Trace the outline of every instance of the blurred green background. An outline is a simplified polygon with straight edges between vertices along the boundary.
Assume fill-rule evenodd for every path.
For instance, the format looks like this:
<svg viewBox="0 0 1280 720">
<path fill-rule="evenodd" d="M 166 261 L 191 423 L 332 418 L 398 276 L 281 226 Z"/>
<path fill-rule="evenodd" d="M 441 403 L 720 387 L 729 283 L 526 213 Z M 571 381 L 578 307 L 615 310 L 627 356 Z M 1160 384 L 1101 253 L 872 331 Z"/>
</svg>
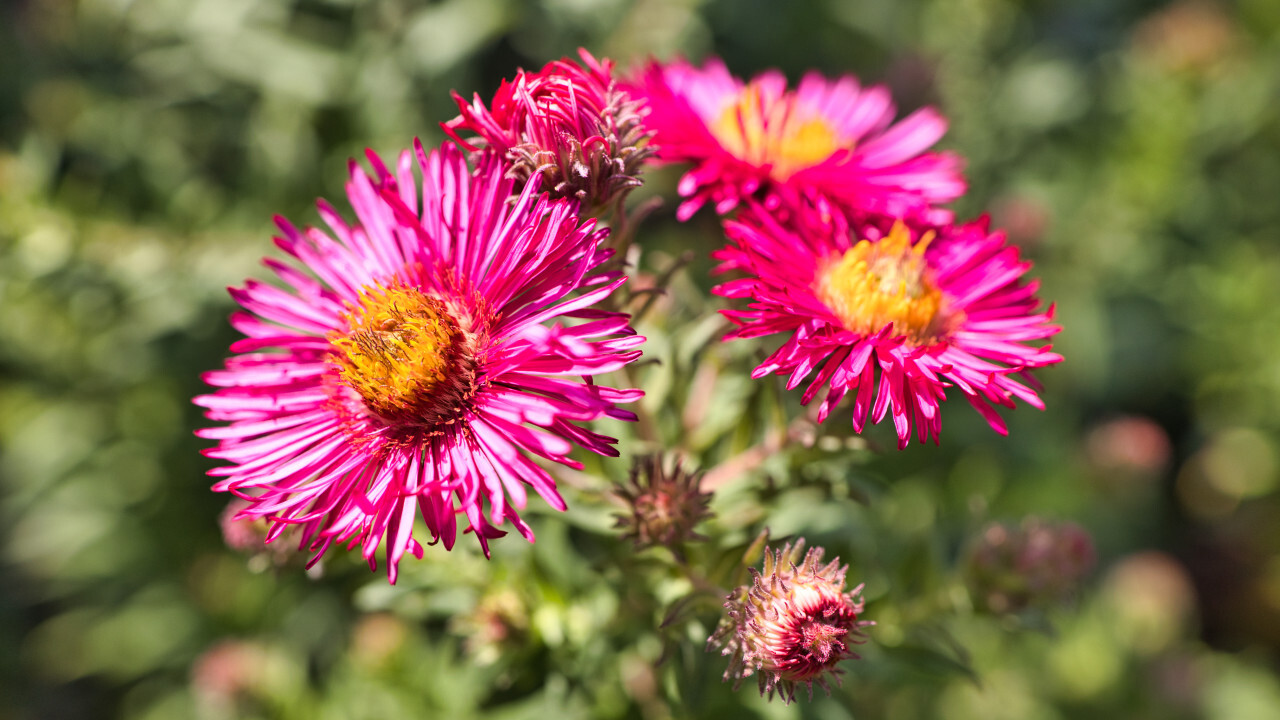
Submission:
<svg viewBox="0 0 1280 720">
<path fill-rule="evenodd" d="M 1243 720 L 1280 717 L 1280 250 L 1280 4 L 1270 0 L 1149 2 L 1138 0 L 530 0 L 7 0 L 0 12 L 0 720 L 74 718 L 722 717 L 947 719 L 1184 718 Z M 794 423 L 784 448 L 769 428 L 803 415 L 792 395 L 742 375 L 759 351 L 745 343 L 721 348 L 706 272 L 720 233 L 712 216 L 677 226 L 670 202 L 641 229 L 640 283 L 689 247 L 697 257 L 640 325 L 659 364 L 634 369 L 663 442 L 623 435 L 624 459 L 589 461 L 587 474 L 562 473 L 571 511 L 530 510 L 538 543 L 506 538 L 487 564 L 469 540 L 406 565 L 397 588 L 341 552 L 309 575 L 289 553 L 246 555 L 226 548 L 217 521 L 229 498 L 209 493 L 193 396 L 232 340 L 225 287 L 261 274 L 275 213 L 312 223 L 317 195 L 341 203 L 347 158 L 442 140 L 437 124 L 455 114 L 448 91 L 491 93 L 500 80 L 581 46 L 619 61 L 719 54 L 739 76 L 778 66 L 794 79 L 810 67 L 889 84 L 903 109 L 937 103 L 953 122 L 943 145 L 966 155 L 971 192 L 956 205 L 962 217 L 988 211 L 1035 262 L 1045 300 L 1057 302 L 1065 364 L 1042 373 L 1048 411 L 1019 408 L 1002 439 L 957 399 L 946 405 L 942 445 L 892 450 L 891 429 L 850 438 L 846 412 L 819 429 Z M 871 638 L 834 695 L 784 706 L 719 682 L 726 660 L 702 650 L 717 615 L 715 598 L 662 631 L 662 617 L 692 587 L 663 550 L 636 551 L 613 534 L 609 483 L 625 478 L 630 453 L 677 446 L 695 467 L 719 468 L 710 542 L 690 562 L 729 566 L 763 524 L 779 538 L 800 533 L 851 563 L 850 581 L 866 581 Z M 999 617 L 978 611 L 961 580 L 965 546 L 991 520 L 1018 522 L 1026 515 L 1079 522 L 1096 538 L 1098 567 L 1069 602 Z M 677 172 L 661 170 L 640 193 L 672 195 Z"/>
</svg>

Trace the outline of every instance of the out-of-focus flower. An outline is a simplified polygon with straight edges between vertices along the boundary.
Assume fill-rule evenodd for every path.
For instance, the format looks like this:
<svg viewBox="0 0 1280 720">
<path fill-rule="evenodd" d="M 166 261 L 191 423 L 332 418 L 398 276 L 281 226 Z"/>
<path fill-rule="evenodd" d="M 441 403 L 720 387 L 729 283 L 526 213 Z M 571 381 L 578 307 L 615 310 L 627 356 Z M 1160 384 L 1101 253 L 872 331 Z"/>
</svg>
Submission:
<svg viewBox="0 0 1280 720">
<path fill-rule="evenodd" d="M 1034 605 L 1060 602 L 1069 598 L 1094 565 L 1096 557 L 1092 539 L 1084 529 L 1072 522 L 1054 523 L 1029 517 L 1016 527 L 997 523 L 986 527 L 969 550 L 965 566 L 966 578 L 977 605 L 994 613 L 1015 613 Z"/>
<path fill-rule="evenodd" d="M 492 664 L 509 651 L 523 644 L 528 634 L 531 620 L 527 603 L 511 588 L 502 588 L 486 593 L 470 612 L 456 617 L 451 624 L 451 630 L 464 637 L 464 650 L 479 665 L 484 666 Z"/>
<path fill-rule="evenodd" d="M 794 699 L 796 686 L 803 683 L 811 695 L 814 682 L 829 693 L 828 677 L 839 683 L 839 661 L 859 657 L 851 647 L 864 641 L 860 628 L 872 623 L 858 619 L 864 608 L 860 585 L 845 593 L 844 588 L 847 565 L 841 566 L 838 558 L 820 566 L 824 551 L 820 546 L 810 549 L 799 566 L 794 563 L 804 549 L 803 538 L 775 552 L 766 548 L 762 572 L 751 569 L 753 582 L 732 592 L 726 601 L 727 617 L 709 640 L 708 649 L 719 647 L 723 655 L 732 656 L 724 680 L 734 679 L 736 689 L 743 679 L 757 672 L 759 691 L 771 699 L 775 692 L 788 704 Z"/>
<path fill-rule="evenodd" d="M 527 457 L 530 453 L 573 467 L 582 466 L 567 456 L 575 442 L 596 453 L 614 456 L 613 440 L 576 424 L 600 418 L 635 419 L 615 403 L 635 401 L 642 393 L 583 382 L 587 377 L 619 368 L 641 354 L 625 315 L 590 309 L 625 280 L 597 269 L 611 254 L 597 247 L 605 234 L 579 219 L 575 202 L 538 197 L 538 182 L 527 183 L 516 198 L 496 156 L 482 156 L 474 173 L 461 152 L 450 144 L 428 155 L 420 144 L 402 154 L 394 174 L 371 152 L 372 177 L 353 163 L 347 192 L 360 224 L 349 226 L 327 202 L 319 206 L 332 235 L 315 228 L 301 232 L 281 218 L 278 244 L 316 277 L 275 259 L 266 261 L 290 289 L 251 281 L 231 294 L 248 311 L 233 315 L 232 324 L 248 337 L 234 344 L 225 369 L 204 375 L 217 392 L 196 398 L 211 420 L 230 423 L 198 432 L 220 444 L 206 453 L 231 464 L 213 469 L 216 490 L 232 492 L 250 502 L 238 517 L 270 520 L 269 540 L 292 527 L 317 561 L 334 542 L 358 546 L 372 567 L 384 536 L 389 578 L 393 583 L 404 552 L 423 553 L 413 534 L 414 516 L 420 512 L 433 539 L 453 547 L 460 515 L 488 553 L 488 540 L 506 534 L 497 527 L 509 521 L 531 542 L 534 534 L 519 516 L 529 485 L 555 509 L 566 507 L 550 474 Z M 560 316 L 588 319 L 568 327 L 543 323 Z M 423 176 L 420 195 L 413 170 L 416 163 Z"/>
<path fill-rule="evenodd" d="M 266 542 L 273 525 L 263 517 L 247 517 L 240 514 L 251 504 L 246 500 L 236 497 L 228 504 L 219 517 L 219 524 L 225 544 L 231 549 L 249 556 L 251 569 L 264 569 L 273 565 L 278 567 L 286 564 L 292 559 L 299 557 L 296 544 L 296 531 L 289 529 L 271 542 Z"/>
<path fill-rule="evenodd" d="M 821 193 L 853 211 L 946 222 L 952 213 L 934 207 L 959 197 L 965 189 L 957 155 L 927 151 L 946 131 L 947 121 L 933 108 L 922 108 L 894 125 L 895 107 L 885 87 L 862 88 L 854 77 L 847 75 L 831 81 L 814 72 L 806 75 L 794 91 L 788 90 L 785 77 L 778 71 L 764 72 L 746 83 L 731 75 L 721 61 L 712 58 L 700 69 L 680 60 L 669 64 L 651 63 L 633 80 L 633 94 L 646 100 L 650 113 L 647 119 L 662 161 L 694 163 L 679 185 L 679 194 L 687 199 L 678 210 L 679 219 L 687 219 L 709 200 L 722 215 L 763 189 L 785 195 Z"/>
<path fill-rule="evenodd" d="M 409 628 L 404 620 L 390 613 L 375 613 L 361 617 L 356 623 L 351 632 L 350 657 L 355 664 L 370 668 L 380 668 L 386 665 L 406 643 L 410 634 Z"/>
<path fill-rule="evenodd" d="M 226 507 L 219 517 L 219 524 L 226 545 L 235 551 L 249 553 L 261 551 L 271 528 L 270 523 L 260 518 L 246 519 L 236 517 L 240 512 L 249 506 L 249 502 L 235 497 Z"/>
<path fill-rule="evenodd" d="M 940 434 L 940 405 L 946 389 L 954 384 L 999 434 L 1007 434 L 1006 425 L 989 403 L 1013 408 L 1015 397 L 1035 407 L 1044 408 L 1028 370 L 1062 361 L 1048 348 L 1028 343 L 1053 336 L 1060 328 L 1050 323 L 1054 308 L 1038 311 L 1037 283 L 1020 281 L 1030 266 L 999 232 L 990 232 L 987 219 L 922 232 L 897 221 L 887 232 L 876 226 L 851 227 L 842 214 L 819 202 L 794 212 L 786 225 L 758 206 L 749 207 L 739 220 L 725 222 L 731 244 L 715 254 L 723 262 L 718 271 L 739 270 L 748 276 L 713 288 L 720 296 L 750 299 L 749 309 L 722 311 L 737 327 L 727 339 L 790 333 L 783 345 L 752 372 L 755 379 L 771 373 L 788 374 L 787 389 L 794 389 L 813 376 L 800 401 L 806 405 L 827 387 L 816 417 L 821 423 L 846 394 L 854 393 L 852 425 L 860 433 L 869 415 L 876 423 L 891 414 L 901 448 L 908 444 L 913 421 L 921 443 Z"/>
<path fill-rule="evenodd" d="M 991 214 L 996 224 L 1005 229 L 1010 242 L 1025 248 L 1038 244 L 1050 226 L 1051 218 L 1049 208 L 1035 197 L 1028 195 L 1009 194 L 998 198 L 994 203 Z"/>
<path fill-rule="evenodd" d="M 1228 14 L 1216 3 L 1203 0 L 1181 0 L 1164 6 L 1146 17 L 1136 26 L 1133 39 L 1138 56 L 1155 64 L 1168 71 L 1196 71 L 1208 69 L 1228 55 L 1237 44 L 1239 31 Z"/>
<path fill-rule="evenodd" d="M 494 150 L 508 161 L 510 175 L 519 181 L 540 175 L 543 188 L 554 196 L 578 199 L 589 212 L 612 202 L 643 181 L 639 178 L 644 161 L 653 154 L 640 104 L 614 82 L 612 60 L 598 60 L 580 48 L 581 64 L 567 58 L 551 62 L 535 74 L 520 70 L 513 81 L 503 81 L 488 108 L 477 93 L 470 104 L 454 92 L 461 115 L 441 125 L 447 134 L 468 150 L 475 150 L 474 140 Z M 471 141 L 461 138 L 459 130 L 475 134 Z"/>
<path fill-rule="evenodd" d="M 628 483 L 618 488 L 616 492 L 627 504 L 629 512 L 618 517 L 616 527 L 623 529 L 625 537 L 632 538 L 637 548 L 663 546 L 677 551 L 679 544 L 692 540 L 705 540 L 693 529 L 710 514 L 708 507 L 712 494 L 700 492 L 701 473 L 685 473 L 678 460 L 670 472 L 665 470 L 660 456 L 654 455 L 644 458 L 638 458 L 633 465 Z"/>
<path fill-rule="evenodd" d="M 1123 641 L 1143 655 L 1156 655 L 1166 651 L 1188 632 L 1197 608 L 1196 592 L 1190 574 L 1182 562 L 1168 554 L 1156 551 L 1144 551 L 1122 558 L 1111 567 L 1102 583 L 1101 596 L 1116 616 L 1115 625 Z"/>
<path fill-rule="evenodd" d="M 1089 432 L 1086 443 L 1087 454 L 1093 463 L 1103 469 L 1149 474 L 1163 470 L 1170 460 L 1171 445 L 1168 435 L 1161 426 L 1149 418 L 1138 416 L 1128 416 L 1113 419 L 1099 425 Z"/>
<path fill-rule="evenodd" d="M 223 640 L 205 650 L 192 664 L 191 683 L 197 699 L 219 716 L 231 716 L 240 701 L 261 691 L 264 678 L 272 661 L 267 650 L 256 644 L 239 640 Z"/>
</svg>

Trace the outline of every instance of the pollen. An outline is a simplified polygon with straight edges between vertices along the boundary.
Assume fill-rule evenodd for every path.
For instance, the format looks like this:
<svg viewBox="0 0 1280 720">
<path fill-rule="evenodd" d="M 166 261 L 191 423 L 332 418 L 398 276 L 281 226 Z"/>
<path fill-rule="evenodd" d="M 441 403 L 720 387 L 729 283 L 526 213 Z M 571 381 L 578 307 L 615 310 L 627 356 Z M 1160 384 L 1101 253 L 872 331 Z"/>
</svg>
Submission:
<svg viewBox="0 0 1280 720">
<path fill-rule="evenodd" d="M 474 391 L 475 364 L 469 336 L 441 300 L 424 294 L 415 288 L 403 285 L 364 288 L 358 303 L 350 306 L 344 316 L 348 328 L 331 336 L 332 359 L 342 383 L 358 394 L 370 412 L 391 426 L 417 428 L 432 427 L 456 418 Z"/>
<path fill-rule="evenodd" d="M 837 316 L 847 330 L 865 335 L 876 333 L 892 322 L 894 336 L 904 336 L 914 345 L 928 345 L 942 333 L 944 323 L 943 292 L 932 282 L 924 254 L 935 233 L 928 232 L 912 246 L 909 230 L 899 221 L 887 236 L 877 242 L 863 240 L 819 268 L 814 284 L 817 297 Z"/>
<path fill-rule="evenodd" d="M 790 92 L 774 99 L 763 96 L 758 83 L 752 82 L 745 87 L 737 98 L 710 127 L 711 132 L 726 150 L 738 158 L 759 166 L 771 166 L 770 174 L 775 180 L 784 181 L 797 172 L 821 163 L 842 147 L 836 132 L 819 114 L 806 108 Z"/>
</svg>

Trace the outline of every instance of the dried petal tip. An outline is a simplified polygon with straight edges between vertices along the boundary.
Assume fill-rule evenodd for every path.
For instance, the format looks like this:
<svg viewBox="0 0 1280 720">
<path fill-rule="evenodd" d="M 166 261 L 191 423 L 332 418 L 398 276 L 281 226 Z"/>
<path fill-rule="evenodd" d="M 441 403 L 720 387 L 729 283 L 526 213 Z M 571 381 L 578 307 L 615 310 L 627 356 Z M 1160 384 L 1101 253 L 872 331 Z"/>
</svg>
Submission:
<svg viewBox="0 0 1280 720">
<path fill-rule="evenodd" d="M 986 527 L 970 548 L 965 567 L 966 579 L 976 605 L 992 613 L 1016 613 L 1035 605 L 1051 604 L 1065 601 L 1075 593 L 1081 580 L 1089 573 L 1095 563 L 1095 549 L 1090 535 L 1080 526 L 1070 522 L 1056 523 L 1028 517 L 1018 526 L 994 523 Z"/>
<path fill-rule="evenodd" d="M 630 512 L 617 518 L 617 527 L 624 530 L 624 537 L 632 538 L 637 548 L 657 546 L 666 546 L 677 552 L 679 543 L 706 539 L 694 531 L 697 524 L 708 517 L 711 494 L 701 492 L 699 486 L 701 473 L 685 473 L 678 460 L 671 472 L 665 471 L 660 455 L 637 458 L 633 466 L 628 483 L 617 489 L 617 493 L 626 503 Z"/>
<path fill-rule="evenodd" d="M 643 105 L 618 86 L 613 76 L 613 62 L 607 59 L 598 60 L 584 50 L 580 50 L 582 65 L 567 57 L 547 64 L 538 72 L 519 71 L 512 82 L 503 81 L 488 108 L 477 94 L 470 103 L 455 93 L 460 115 L 442 126 L 446 133 L 466 149 L 489 146 L 506 160 L 509 176 L 521 182 L 538 175 L 543 178 L 542 188 L 554 197 L 577 199 L 592 213 L 625 196 L 630 189 L 641 184 L 640 173 L 644 163 L 655 151 L 647 142 L 653 133 L 645 127 Z M 465 140 L 457 132 L 466 130 L 476 136 Z"/>
<path fill-rule="evenodd" d="M 804 548 L 803 538 L 777 552 L 766 549 L 762 572 L 751 569 L 753 584 L 736 589 L 726 598 L 727 617 L 708 641 L 708 648 L 717 647 L 732 659 L 723 679 L 733 679 L 735 690 L 743 679 L 757 672 L 760 693 L 771 698 L 775 692 L 788 704 L 794 699 L 796 685 L 805 684 L 811 699 L 814 682 L 829 693 L 828 676 L 839 684 L 839 661 L 859 657 L 851 647 L 864 641 L 860 628 L 873 623 L 857 619 L 865 607 L 860 595 L 862 584 L 844 593 L 847 565 L 840 565 L 838 558 L 822 566 L 823 548 L 811 548 L 798 567 L 794 562 Z"/>
</svg>

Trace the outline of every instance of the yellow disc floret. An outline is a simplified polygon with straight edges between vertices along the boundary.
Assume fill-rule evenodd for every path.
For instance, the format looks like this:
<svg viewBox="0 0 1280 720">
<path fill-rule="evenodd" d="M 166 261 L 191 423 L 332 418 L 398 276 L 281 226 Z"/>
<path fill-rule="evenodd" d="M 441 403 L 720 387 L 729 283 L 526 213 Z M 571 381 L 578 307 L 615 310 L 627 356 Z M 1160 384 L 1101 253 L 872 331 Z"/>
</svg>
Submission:
<svg viewBox="0 0 1280 720">
<path fill-rule="evenodd" d="M 474 369 L 467 335 L 442 301 L 403 284 L 385 288 L 376 286 L 363 289 L 358 304 L 350 306 L 344 316 L 348 329 L 331 337 L 333 362 L 343 383 L 356 392 L 370 411 L 390 425 L 427 427 L 448 419 L 473 391 Z"/>
<path fill-rule="evenodd" d="M 773 178 L 782 182 L 798 171 L 821 163 L 840 148 L 839 139 L 829 123 L 815 113 L 807 110 L 790 93 L 774 99 L 764 99 L 757 83 L 753 82 L 744 87 L 737 99 L 726 108 L 709 129 L 726 150 L 737 157 L 757 165 L 771 165 Z"/>
<path fill-rule="evenodd" d="M 941 333 L 943 322 L 943 294 L 930 279 L 924 253 L 935 234 L 928 232 L 912 246 L 910 233 L 902 223 L 897 223 L 887 236 L 876 242 L 861 240 L 853 247 L 819 267 L 814 285 L 817 297 L 839 318 L 846 329 L 865 335 L 877 332 L 890 323 L 894 325 L 893 335 L 904 335 L 915 345 L 929 344 Z"/>
</svg>

